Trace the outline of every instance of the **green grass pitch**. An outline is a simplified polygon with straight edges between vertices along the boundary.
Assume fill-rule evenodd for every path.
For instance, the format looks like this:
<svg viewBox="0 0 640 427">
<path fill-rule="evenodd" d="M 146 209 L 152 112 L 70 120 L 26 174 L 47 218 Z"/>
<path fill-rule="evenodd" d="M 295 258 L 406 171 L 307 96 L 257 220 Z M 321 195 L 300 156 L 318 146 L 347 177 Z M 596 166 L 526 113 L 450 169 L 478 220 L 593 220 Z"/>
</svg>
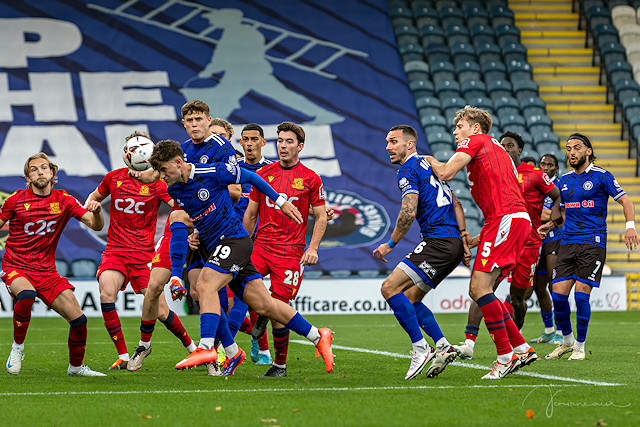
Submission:
<svg viewBox="0 0 640 427">
<path fill-rule="evenodd" d="M 153 351 L 140 372 L 106 371 L 117 357 L 100 318 L 90 318 L 86 365 L 109 374 L 106 378 L 70 378 L 66 376 L 68 353 L 66 345 L 68 326 L 61 318 L 32 318 L 26 342 L 26 355 L 20 375 L 0 374 L 0 426 L 47 425 L 51 426 L 208 425 L 279 426 L 318 425 L 551 425 L 640 425 L 640 312 L 603 313 L 598 311 L 592 317 L 587 343 L 587 361 L 542 360 L 500 381 L 480 380 L 495 358 L 495 349 L 483 325 L 473 361 L 457 361 L 436 378 L 430 380 L 423 374 L 410 382 L 403 379 L 409 363 L 410 340 L 391 315 L 310 316 L 309 320 L 320 326 L 330 326 L 335 332 L 336 365 L 333 373 L 326 375 L 321 359 L 314 359 L 314 350 L 295 334 L 291 334 L 287 379 L 259 379 L 267 368 L 245 361 L 232 377 L 208 377 L 204 368 L 176 372 L 173 366 L 187 354 L 180 344 L 159 322 L 153 338 Z M 453 344 L 463 338 L 466 314 L 437 315 L 444 333 Z M 8 356 L 12 337 L 11 319 L 0 319 L 1 360 Z M 125 318 L 123 328 L 131 353 L 139 340 L 139 319 Z M 530 340 L 542 331 L 539 313 L 530 313 L 523 331 Z M 182 320 L 190 333 L 197 340 L 199 319 L 196 315 Z M 237 343 L 248 352 L 250 347 L 250 338 L 240 332 Z M 541 357 L 553 349 L 553 345 L 539 344 L 534 347 Z"/>
</svg>

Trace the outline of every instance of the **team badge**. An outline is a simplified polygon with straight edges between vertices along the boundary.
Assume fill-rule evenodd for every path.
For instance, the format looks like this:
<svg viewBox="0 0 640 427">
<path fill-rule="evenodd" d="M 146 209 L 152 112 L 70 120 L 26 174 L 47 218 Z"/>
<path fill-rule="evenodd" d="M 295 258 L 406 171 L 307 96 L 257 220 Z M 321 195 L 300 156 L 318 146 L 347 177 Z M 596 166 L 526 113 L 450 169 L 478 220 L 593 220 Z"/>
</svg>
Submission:
<svg viewBox="0 0 640 427">
<path fill-rule="evenodd" d="M 303 178 L 294 178 L 293 185 L 292 183 L 292 188 L 302 190 L 304 187 Z"/>
<path fill-rule="evenodd" d="M 149 187 L 148 185 L 142 185 L 140 189 L 140 190 L 139 194 L 143 196 L 149 196 L 150 192 Z"/>
<path fill-rule="evenodd" d="M 405 188 L 409 183 L 406 177 L 404 177 L 400 179 L 398 183 L 399 187 L 401 190 Z"/>
<path fill-rule="evenodd" d="M 160 254 L 158 254 L 156 253 L 153 258 L 152 261 L 152 263 L 158 263 L 160 260 Z"/>
<path fill-rule="evenodd" d="M 29 203 L 25 203 L 23 204 L 24 206 L 25 211 L 28 211 L 30 208 L 31 204 Z"/>
<path fill-rule="evenodd" d="M 116 185 L 118 188 L 122 185 L 123 181 L 116 181 Z"/>
<path fill-rule="evenodd" d="M 586 181 L 583 185 L 583 189 L 586 191 L 588 191 L 592 189 L 593 187 L 593 183 L 590 181 Z"/>
<path fill-rule="evenodd" d="M 201 188 L 198 192 L 197 194 L 199 199 L 202 201 L 204 201 L 208 200 L 210 195 L 208 190 L 205 188 Z"/>
<path fill-rule="evenodd" d="M 207 155 L 202 155 L 199 160 L 200 163 L 206 164 L 208 162 L 209 158 Z"/>
<path fill-rule="evenodd" d="M 56 203 L 50 203 L 50 214 L 60 214 L 61 212 L 61 210 L 58 202 L 54 202 Z"/>
<path fill-rule="evenodd" d="M 376 202 L 366 199 L 355 193 L 339 190 L 325 189 L 326 207 L 334 209 L 335 218 L 329 222 L 321 246 L 325 248 L 334 247 L 357 247 L 369 245 L 383 238 L 391 224 L 387 213 L 383 207 Z M 310 227 L 307 236 L 307 243 L 311 240 L 312 227 Z"/>
</svg>

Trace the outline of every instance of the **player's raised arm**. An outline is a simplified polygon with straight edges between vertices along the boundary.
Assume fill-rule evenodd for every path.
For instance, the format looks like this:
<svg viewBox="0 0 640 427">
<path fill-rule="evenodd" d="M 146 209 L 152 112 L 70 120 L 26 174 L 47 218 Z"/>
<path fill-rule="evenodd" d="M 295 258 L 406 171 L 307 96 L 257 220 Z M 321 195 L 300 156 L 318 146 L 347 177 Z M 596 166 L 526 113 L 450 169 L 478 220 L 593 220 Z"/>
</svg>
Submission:
<svg viewBox="0 0 640 427">
<path fill-rule="evenodd" d="M 104 219 L 101 208 L 101 204 L 95 200 L 87 200 L 84 207 L 90 211 L 86 213 L 81 217 L 80 221 L 92 229 L 96 231 L 100 231 L 104 226 Z"/>
<path fill-rule="evenodd" d="M 258 190 L 268 197 L 280 208 L 283 213 L 297 223 L 302 224 L 302 215 L 296 207 L 283 196 L 278 194 L 262 177 L 248 170 L 242 170 L 240 182 L 244 183 L 249 182 Z"/>
<path fill-rule="evenodd" d="M 456 152 L 445 164 L 439 161 L 432 156 L 427 155 L 425 158 L 430 164 L 435 175 L 443 181 L 449 181 L 472 160 L 472 157 L 466 153 Z"/>
</svg>

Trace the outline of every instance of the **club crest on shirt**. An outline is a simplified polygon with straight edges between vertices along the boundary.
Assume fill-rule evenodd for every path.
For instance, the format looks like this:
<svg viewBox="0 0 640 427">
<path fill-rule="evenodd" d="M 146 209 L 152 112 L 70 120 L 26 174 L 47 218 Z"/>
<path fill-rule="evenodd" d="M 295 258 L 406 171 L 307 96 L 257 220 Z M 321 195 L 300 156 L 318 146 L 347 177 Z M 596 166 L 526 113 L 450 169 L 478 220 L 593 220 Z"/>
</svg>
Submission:
<svg viewBox="0 0 640 427">
<path fill-rule="evenodd" d="M 139 194 L 143 196 L 149 196 L 150 194 L 150 190 L 148 185 L 142 185 L 140 189 Z"/>
<path fill-rule="evenodd" d="M 116 181 L 116 185 L 118 188 L 122 185 L 123 181 Z"/>
<path fill-rule="evenodd" d="M 321 248 L 338 247 L 357 247 L 371 244 L 381 239 L 389 229 L 390 221 L 387 213 L 383 207 L 377 203 L 364 198 L 358 194 L 342 190 L 335 190 L 325 189 L 326 207 L 334 209 L 334 219 L 329 222 L 321 244 Z M 314 225 L 311 217 L 306 231 L 307 243 L 311 240 Z"/>
<path fill-rule="evenodd" d="M 59 203 L 57 202 L 53 203 L 50 203 L 50 214 L 59 214 L 61 213 L 61 209 Z"/>
<path fill-rule="evenodd" d="M 294 178 L 293 185 L 292 183 L 292 188 L 301 190 L 305 187 L 304 186 L 303 178 Z"/>
<path fill-rule="evenodd" d="M 585 183 L 584 181 L 583 188 L 586 192 L 587 191 L 591 190 L 593 187 L 593 183 L 590 181 L 586 181 Z"/>
<path fill-rule="evenodd" d="M 208 162 L 209 158 L 207 155 L 203 155 L 199 158 L 199 162 L 205 164 Z"/>
<path fill-rule="evenodd" d="M 28 211 L 30 209 L 31 203 L 25 203 L 23 204 L 25 211 Z"/>
<path fill-rule="evenodd" d="M 208 200 L 210 195 L 209 191 L 205 188 L 200 188 L 202 189 L 199 189 L 197 194 L 199 199 L 202 201 L 204 201 Z"/>
</svg>

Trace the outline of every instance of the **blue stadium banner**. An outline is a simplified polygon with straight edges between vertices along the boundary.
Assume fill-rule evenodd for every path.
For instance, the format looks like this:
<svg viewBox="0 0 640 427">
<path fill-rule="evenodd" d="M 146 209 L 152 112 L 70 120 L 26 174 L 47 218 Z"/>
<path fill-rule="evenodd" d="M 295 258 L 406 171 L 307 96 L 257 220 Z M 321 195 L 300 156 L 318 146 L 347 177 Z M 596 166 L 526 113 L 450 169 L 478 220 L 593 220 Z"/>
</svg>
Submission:
<svg viewBox="0 0 640 427">
<path fill-rule="evenodd" d="M 0 202 L 25 184 L 23 166 L 27 156 L 44 150 L 60 168 L 58 185 L 83 202 L 108 171 L 125 166 L 120 158 L 125 136 L 136 130 L 148 132 L 154 141 L 162 139 L 185 140 L 187 136 L 180 119 L 180 108 L 187 100 L 200 99 L 210 104 L 212 116 L 227 119 L 236 128 L 235 145 L 243 124 L 254 122 L 263 125 L 268 141 L 263 155 L 276 160 L 276 124 L 289 119 L 302 125 L 308 135 L 300 160 L 322 176 L 329 205 L 336 209 L 336 218 L 329 224 L 316 270 L 393 268 L 372 258 L 371 251 L 388 238 L 401 203 L 395 164 L 391 165 L 385 148 L 387 131 L 393 125 L 408 124 L 418 128 L 420 152 L 428 151 L 392 32 L 385 0 L 340 1 L 296 1 L 68 0 L 1 0 L 0 11 Z M 69 261 L 80 258 L 98 259 L 105 245 L 106 231 L 97 234 L 71 220 L 60 242 L 57 257 Z M 390 258 L 396 261 L 419 242 L 416 225 Z M 5 247 L 7 225 L 0 233 L 0 250 Z M 164 210 L 158 222 L 159 234 L 167 217 Z"/>
</svg>

